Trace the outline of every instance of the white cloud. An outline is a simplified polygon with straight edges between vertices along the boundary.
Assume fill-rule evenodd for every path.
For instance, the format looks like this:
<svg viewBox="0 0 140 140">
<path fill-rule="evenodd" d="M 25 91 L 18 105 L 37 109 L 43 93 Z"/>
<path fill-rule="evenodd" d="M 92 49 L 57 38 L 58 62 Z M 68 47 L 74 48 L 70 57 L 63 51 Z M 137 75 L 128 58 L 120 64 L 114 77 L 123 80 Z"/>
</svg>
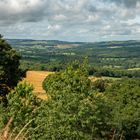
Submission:
<svg viewBox="0 0 140 140">
<path fill-rule="evenodd" d="M 140 35 L 139 29 L 140 19 L 140 0 L 0 0 L 0 32 L 7 37 L 13 38 L 34 38 L 38 37 L 38 39 L 55 39 L 79 41 L 92 41 L 106 39 L 120 39 L 127 35 L 129 40 L 132 36 L 139 39 Z"/>
<path fill-rule="evenodd" d="M 87 22 L 97 22 L 100 18 L 98 15 L 88 15 Z"/>
<path fill-rule="evenodd" d="M 48 28 L 48 30 L 56 31 L 61 29 L 61 26 L 59 25 L 49 25 Z"/>
<path fill-rule="evenodd" d="M 59 21 L 67 19 L 66 18 L 66 16 L 61 14 L 57 15 L 55 15 L 54 18 L 54 20 Z"/>
</svg>

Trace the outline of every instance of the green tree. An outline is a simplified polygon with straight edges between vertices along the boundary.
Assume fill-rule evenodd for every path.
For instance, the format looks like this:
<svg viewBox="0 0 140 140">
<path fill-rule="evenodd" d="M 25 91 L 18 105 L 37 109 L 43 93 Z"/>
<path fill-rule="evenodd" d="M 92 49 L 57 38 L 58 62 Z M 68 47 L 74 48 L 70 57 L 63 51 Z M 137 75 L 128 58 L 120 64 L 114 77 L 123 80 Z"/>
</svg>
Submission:
<svg viewBox="0 0 140 140">
<path fill-rule="evenodd" d="M 91 82 L 88 78 L 87 70 L 85 69 L 85 65 L 78 65 L 78 63 L 74 64 L 69 67 L 64 71 L 59 72 L 46 78 L 44 82 L 44 88 L 50 96 L 50 99 L 47 105 L 47 107 L 43 105 L 46 109 L 45 115 L 47 116 L 45 122 L 40 118 L 40 124 L 46 124 L 46 129 L 45 127 L 46 134 L 41 137 L 43 139 L 63 139 L 61 140 L 69 139 L 67 140 L 75 139 L 79 140 L 80 139 L 86 139 L 90 140 L 95 139 L 105 139 L 110 128 L 108 123 L 109 121 L 109 114 L 110 110 L 104 96 L 93 91 Z"/>
<path fill-rule="evenodd" d="M 106 94 L 108 98 L 108 102 L 111 103 L 112 109 L 112 127 L 115 131 L 115 136 L 117 139 L 121 139 L 120 138 L 129 140 L 136 139 L 140 139 L 140 83 L 139 79 L 124 79 L 120 81 L 117 81 L 111 85 L 107 90 L 106 88 Z"/>
<path fill-rule="evenodd" d="M 0 93 L 0 101 L 6 98 L 6 94 L 8 94 L 9 90 L 15 86 L 16 86 L 17 83 L 20 77 L 20 72 L 21 72 L 19 68 L 20 63 L 19 61 L 21 57 L 20 56 L 4 39 L 3 40 L 1 35 L 0 38 L 0 90 L 1 88 Z"/>
</svg>

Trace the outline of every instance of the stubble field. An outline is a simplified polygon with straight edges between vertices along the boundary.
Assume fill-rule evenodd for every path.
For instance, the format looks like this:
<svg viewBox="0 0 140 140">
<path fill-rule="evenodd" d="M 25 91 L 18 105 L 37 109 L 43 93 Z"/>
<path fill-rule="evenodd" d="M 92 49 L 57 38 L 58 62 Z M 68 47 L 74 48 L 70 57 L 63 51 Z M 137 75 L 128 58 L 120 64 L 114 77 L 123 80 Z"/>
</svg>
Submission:
<svg viewBox="0 0 140 140">
<path fill-rule="evenodd" d="M 42 86 L 42 84 L 44 80 L 48 75 L 53 74 L 53 72 L 43 71 L 27 71 L 26 76 L 26 78 L 24 80 L 31 84 L 31 86 L 32 84 L 34 89 L 33 92 L 36 96 L 37 94 L 37 97 L 42 99 L 45 100 L 48 98 L 46 93 Z"/>
</svg>

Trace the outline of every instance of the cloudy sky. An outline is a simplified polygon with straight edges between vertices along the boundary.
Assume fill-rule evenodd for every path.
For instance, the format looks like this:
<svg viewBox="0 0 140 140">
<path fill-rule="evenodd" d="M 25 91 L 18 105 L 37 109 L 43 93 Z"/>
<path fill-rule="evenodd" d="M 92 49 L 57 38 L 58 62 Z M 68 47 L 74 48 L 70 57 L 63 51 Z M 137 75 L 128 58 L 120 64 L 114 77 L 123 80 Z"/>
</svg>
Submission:
<svg viewBox="0 0 140 140">
<path fill-rule="evenodd" d="M 140 0 L 0 0 L 0 34 L 4 35 L 6 39 L 7 38 L 45 39 L 52 39 L 72 41 L 88 41 L 93 42 L 97 41 L 118 40 L 140 40 Z"/>
</svg>

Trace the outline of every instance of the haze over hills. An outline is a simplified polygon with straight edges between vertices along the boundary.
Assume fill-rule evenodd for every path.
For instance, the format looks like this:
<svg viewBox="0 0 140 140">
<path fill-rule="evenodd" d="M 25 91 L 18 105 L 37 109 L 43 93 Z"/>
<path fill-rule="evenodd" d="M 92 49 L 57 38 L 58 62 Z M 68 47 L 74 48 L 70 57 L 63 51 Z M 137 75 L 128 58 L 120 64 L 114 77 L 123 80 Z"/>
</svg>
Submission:
<svg viewBox="0 0 140 140">
<path fill-rule="evenodd" d="M 20 44 L 21 42 L 21 45 L 24 41 L 24 44 L 29 44 L 27 43 L 32 44 L 37 44 L 41 43 L 39 44 L 47 43 L 45 44 L 50 43 L 57 45 L 55 44 L 93 44 L 99 46 L 99 47 L 103 45 L 104 46 L 117 46 L 115 45 L 119 46 L 117 45 L 121 46 L 136 45 L 140 45 L 140 40 L 135 40 L 119 41 L 107 41 L 91 42 L 73 42 L 69 41 L 53 40 L 42 40 L 26 39 L 6 39 L 11 45 Z"/>
</svg>

